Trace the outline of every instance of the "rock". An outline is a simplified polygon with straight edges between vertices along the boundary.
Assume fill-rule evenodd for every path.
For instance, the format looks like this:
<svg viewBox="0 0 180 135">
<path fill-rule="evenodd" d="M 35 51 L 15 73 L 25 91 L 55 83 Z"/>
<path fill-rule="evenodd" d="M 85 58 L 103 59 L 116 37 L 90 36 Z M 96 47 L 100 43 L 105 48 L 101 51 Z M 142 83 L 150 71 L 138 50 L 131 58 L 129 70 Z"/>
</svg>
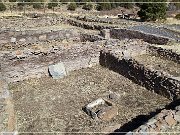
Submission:
<svg viewBox="0 0 180 135">
<path fill-rule="evenodd" d="M 147 125 L 151 125 L 155 123 L 156 122 L 158 121 L 155 119 L 150 119 L 147 124 Z"/>
<path fill-rule="evenodd" d="M 165 117 L 165 120 L 168 125 L 171 126 L 175 125 L 177 123 L 173 118 L 171 115 L 169 115 Z"/>
<path fill-rule="evenodd" d="M 101 111 L 98 115 L 99 118 L 105 121 L 109 121 L 117 115 L 118 115 L 118 108 L 115 106 L 111 106 L 109 107 L 108 107 L 103 110 L 101 110 Z"/>
<path fill-rule="evenodd" d="M 180 122 L 180 115 L 174 115 L 174 119 L 178 122 Z"/>
<path fill-rule="evenodd" d="M 159 113 L 156 117 L 156 119 L 160 119 L 164 117 L 164 113 L 160 112 L 162 113 Z"/>
<path fill-rule="evenodd" d="M 154 135 L 156 131 L 154 131 L 156 130 L 150 127 L 148 130 L 150 131 L 148 132 L 153 132 Z M 158 133 L 157 132 L 157 134 L 158 134 Z"/>
<path fill-rule="evenodd" d="M 16 41 L 16 38 L 13 37 L 9 40 L 13 43 L 17 42 Z"/>
<path fill-rule="evenodd" d="M 177 105 L 175 109 L 180 111 L 180 105 L 178 107 Z"/>
<path fill-rule="evenodd" d="M 43 41 L 46 40 L 46 35 L 44 34 L 45 35 L 40 35 L 39 38 L 39 40 Z"/>
<path fill-rule="evenodd" d="M 63 78 L 63 77 L 67 75 L 67 73 L 64 65 L 61 61 L 60 63 L 58 63 L 54 65 L 50 65 L 48 70 L 49 70 L 50 75 L 55 79 Z"/>
</svg>

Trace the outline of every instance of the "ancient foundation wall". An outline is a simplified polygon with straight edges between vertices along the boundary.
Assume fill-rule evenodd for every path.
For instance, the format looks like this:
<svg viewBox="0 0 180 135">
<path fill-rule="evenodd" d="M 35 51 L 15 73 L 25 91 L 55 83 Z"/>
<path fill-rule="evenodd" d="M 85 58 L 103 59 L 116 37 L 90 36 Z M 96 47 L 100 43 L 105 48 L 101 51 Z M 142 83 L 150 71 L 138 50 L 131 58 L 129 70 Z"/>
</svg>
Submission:
<svg viewBox="0 0 180 135">
<path fill-rule="evenodd" d="M 68 23 L 71 25 L 79 27 L 86 29 L 98 30 L 107 29 L 113 28 L 117 28 L 119 26 L 113 25 L 115 26 L 109 25 L 105 25 L 96 23 L 88 22 L 78 21 L 74 19 L 68 19 L 67 22 Z"/>
<path fill-rule="evenodd" d="M 148 49 L 149 53 L 153 54 L 153 55 L 161 57 L 166 58 L 175 62 L 180 63 L 180 54 L 177 53 L 172 51 L 173 50 L 167 49 L 166 49 L 159 47 L 153 46 L 149 46 Z"/>
<path fill-rule="evenodd" d="M 89 34 L 81 34 L 80 38 L 82 42 L 88 41 L 92 42 L 96 41 L 105 40 L 102 36 Z"/>
<path fill-rule="evenodd" d="M 27 29 L 27 28 L 44 27 L 49 26 L 58 25 L 63 23 L 65 19 L 61 18 L 63 17 L 53 16 L 48 16 L 50 17 L 46 16 L 48 17 L 31 18 L 21 17 L 23 18 L 16 18 L 18 17 L 12 18 L 13 17 L 9 18 L 1 18 L 0 20 L 1 24 L 0 22 L 0 28 L 12 29 L 16 28 L 21 29 L 22 27 Z"/>
<path fill-rule="evenodd" d="M 100 64 L 112 70 L 121 74 L 135 82 L 145 87 L 150 90 L 166 97 L 170 99 L 176 99 L 180 98 L 180 81 L 173 79 L 170 77 L 166 76 L 163 74 L 153 69 L 149 69 L 145 67 L 146 66 L 140 64 L 136 61 L 132 59 L 119 59 L 112 54 L 111 54 L 107 52 L 101 51 L 100 56 Z"/>
<path fill-rule="evenodd" d="M 167 132 L 169 128 L 178 126 L 178 125 L 180 122 L 180 105 L 178 106 L 177 106 L 173 109 L 164 109 L 159 113 L 150 119 L 144 124 L 139 127 L 132 132 L 131 131 L 127 133 L 127 135 L 130 134 L 135 135 L 139 133 L 147 132 L 151 132 L 152 133 L 153 131 L 153 134 L 158 134 L 158 132 Z M 171 132 L 173 132 L 172 130 Z M 177 129 L 176 130 L 177 132 Z"/>
<path fill-rule="evenodd" d="M 73 29 L 62 29 L 58 30 L 46 31 L 34 30 L 14 31 L 0 31 L 0 45 L 9 43 L 20 44 L 24 44 L 33 43 L 41 41 L 54 40 L 58 39 L 59 40 L 67 39 L 70 40 L 74 40 L 79 41 L 80 39 L 80 33 L 79 33 Z"/>
<path fill-rule="evenodd" d="M 115 28 L 117 29 L 112 29 L 110 30 L 110 34 L 111 38 L 121 39 L 121 40 L 126 38 L 131 39 L 135 38 L 139 39 L 143 39 L 146 42 L 154 44 L 168 44 L 166 43 L 170 40 L 169 39 L 164 37 L 160 37 L 156 35 L 153 35 L 145 33 L 138 31 L 126 29 Z"/>
<path fill-rule="evenodd" d="M 2 71 L 4 74 L 4 76 L 8 82 L 15 82 L 25 80 L 31 78 L 40 78 L 44 76 L 49 76 L 48 70 L 48 66 L 52 64 L 57 64 L 55 63 L 63 62 L 67 72 L 84 68 L 90 67 L 99 63 L 99 50 L 96 45 L 90 44 L 83 44 L 85 45 L 80 44 L 80 45 L 76 44 L 76 46 L 71 48 L 66 49 L 58 48 L 54 49 L 54 48 L 48 50 L 44 52 L 43 50 L 33 51 L 32 49 L 29 53 L 25 50 L 20 52 L 17 52 L 21 54 L 15 55 L 14 51 L 13 53 L 10 52 L 1 56 L 1 67 Z"/>
</svg>

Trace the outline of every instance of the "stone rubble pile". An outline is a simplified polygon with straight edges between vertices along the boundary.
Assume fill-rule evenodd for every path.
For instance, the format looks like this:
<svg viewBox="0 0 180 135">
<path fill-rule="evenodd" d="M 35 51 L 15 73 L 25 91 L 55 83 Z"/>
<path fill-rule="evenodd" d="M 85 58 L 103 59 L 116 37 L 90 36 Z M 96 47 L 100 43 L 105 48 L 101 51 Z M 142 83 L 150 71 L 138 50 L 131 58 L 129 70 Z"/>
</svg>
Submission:
<svg viewBox="0 0 180 135">
<path fill-rule="evenodd" d="M 143 125 L 139 127 L 132 132 L 129 132 L 125 135 L 134 135 L 138 133 L 147 134 L 146 132 L 150 132 L 154 134 L 158 134 L 160 132 L 167 132 L 168 130 L 168 129 L 172 128 L 172 126 L 180 125 L 180 106 L 178 106 L 173 110 L 167 110 L 165 109 L 163 110 L 154 117 L 149 120 Z M 178 132 L 178 130 L 176 131 L 174 131 L 174 133 Z"/>
</svg>

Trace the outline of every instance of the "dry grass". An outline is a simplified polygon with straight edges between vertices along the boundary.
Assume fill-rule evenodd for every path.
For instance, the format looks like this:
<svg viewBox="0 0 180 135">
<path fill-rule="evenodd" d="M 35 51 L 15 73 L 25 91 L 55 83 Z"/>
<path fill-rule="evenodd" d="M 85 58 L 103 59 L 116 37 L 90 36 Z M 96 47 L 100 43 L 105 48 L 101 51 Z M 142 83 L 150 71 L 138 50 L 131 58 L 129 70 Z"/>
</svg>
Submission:
<svg viewBox="0 0 180 135">
<path fill-rule="evenodd" d="M 52 78 L 48 78 L 34 79 L 13 84 L 10 85 L 10 90 L 14 99 L 15 109 L 17 120 L 17 127 L 19 132 L 31 132 L 35 131 L 42 132 L 51 132 L 55 131 L 68 132 L 98 132 L 103 131 L 108 128 L 108 131 L 113 130 L 116 124 L 116 128 L 118 128 L 138 115 L 148 114 L 150 112 L 162 107 L 170 101 L 163 97 L 151 92 L 140 86 L 133 83 L 126 78 L 114 72 L 104 68 L 100 66 L 96 66 L 96 67 L 84 69 L 72 72 L 68 76 L 63 79 L 57 80 L 53 80 Z M 107 97 L 110 91 L 116 93 L 118 97 L 117 100 L 114 101 L 119 109 L 119 115 L 115 117 L 115 118 L 108 122 L 103 121 L 99 120 L 93 120 L 87 115 L 83 112 L 82 107 L 88 103 L 100 97 Z"/>
</svg>

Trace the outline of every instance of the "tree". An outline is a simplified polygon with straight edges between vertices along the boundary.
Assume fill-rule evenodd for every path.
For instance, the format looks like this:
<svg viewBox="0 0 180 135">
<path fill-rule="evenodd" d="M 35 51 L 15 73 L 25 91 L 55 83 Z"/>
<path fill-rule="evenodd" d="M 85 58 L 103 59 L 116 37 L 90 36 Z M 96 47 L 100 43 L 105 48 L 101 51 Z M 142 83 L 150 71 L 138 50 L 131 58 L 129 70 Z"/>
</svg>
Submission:
<svg viewBox="0 0 180 135">
<path fill-rule="evenodd" d="M 82 8 L 86 10 L 92 10 L 93 6 L 90 2 L 89 4 L 90 1 L 86 1 L 89 2 L 84 5 L 83 6 Z"/>
<path fill-rule="evenodd" d="M 98 3 L 97 6 L 97 10 L 110 10 L 111 8 L 111 4 L 109 0 L 99 0 L 101 1 L 98 1 L 102 3 Z"/>
<path fill-rule="evenodd" d="M 56 0 L 51 0 L 48 4 L 48 9 L 53 9 L 54 12 L 54 7 L 58 6 L 58 1 Z"/>
<path fill-rule="evenodd" d="M 179 10 L 180 8 L 180 2 L 179 4 L 180 1 L 178 0 L 173 0 L 171 1 L 175 3 L 172 4 L 174 4 L 177 10 Z"/>
<path fill-rule="evenodd" d="M 0 11 L 5 11 L 6 9 L 6 7 L 2 1 L 0 1 Z"/>
<path fill-rule="evenodd" d="M 41 0 L 34 0 L 34 2 L 32 4 L 34 9 L 41 9 L 43 6 L 43 2 L 45 1 Z M 37 2 L 37 3 L 36 4 L 36 2 Z"/>
<path fill-rule="evenodd" d="M 143 3 L 139 4 L 140 10 L 138 13 L 138 14 L 141 19 L 141 20 L 146 21 L 156 21 L 157 19 L 160 20 L 167 18 L 166 17 L 167 4 L 166 3 L 165 4 L 166 0 L 148 0 L 149 3 Z M 159 2 L 164 2 L 162 3 L 158 3 Z M 157 2 L 157 3 L 153 3 L 153 2 Z"/>
<path fill-rule="evenodd" d="M 76 3 L 75 2 L 71 2 L 68 6 L 68 8 L 66 9 L 73 11 L 75 11 L 77 7 Z"/>
</svg>

